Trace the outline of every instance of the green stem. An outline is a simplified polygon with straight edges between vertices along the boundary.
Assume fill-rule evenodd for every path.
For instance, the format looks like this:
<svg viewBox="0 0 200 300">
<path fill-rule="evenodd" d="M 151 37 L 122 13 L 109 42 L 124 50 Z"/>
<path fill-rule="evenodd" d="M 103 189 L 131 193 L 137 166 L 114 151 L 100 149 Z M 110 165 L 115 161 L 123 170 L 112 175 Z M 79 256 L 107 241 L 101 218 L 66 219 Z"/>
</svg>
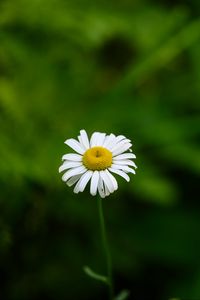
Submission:
<svg viewBox="0 0 200 300">
<path fill-rule="evenodd" d="M 112 300 L 114 299 L 113 292 L 113 287 L 112 272 L 112 268 L 111 257 L 108 244 L 106 232 L 104 217 L 102 204 L 102 200 L 99 196 L 98 199 L 98 204 L 100 223 L 101 231 L 103 247 L 104 247 L 106 261 L 107 269 L 108 284 L 109 288 L 109 292 L 110 300 Z"/>
</svg>

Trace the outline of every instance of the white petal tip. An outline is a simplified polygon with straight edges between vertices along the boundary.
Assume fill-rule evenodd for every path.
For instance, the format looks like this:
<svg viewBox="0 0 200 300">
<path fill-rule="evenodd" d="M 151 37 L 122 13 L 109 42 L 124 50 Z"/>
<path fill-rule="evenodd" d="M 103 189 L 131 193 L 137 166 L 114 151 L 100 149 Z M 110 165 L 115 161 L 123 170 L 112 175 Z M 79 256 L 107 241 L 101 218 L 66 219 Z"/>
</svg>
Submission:
<svg viewBox="0 0 200 300">
<path fill-rule="evenodd" d="M 68 138 L 65 142 L 64 140 L 64 144 L 66 144 L 67 145 L 69 141 L 69 140 Z"/>
</svg>

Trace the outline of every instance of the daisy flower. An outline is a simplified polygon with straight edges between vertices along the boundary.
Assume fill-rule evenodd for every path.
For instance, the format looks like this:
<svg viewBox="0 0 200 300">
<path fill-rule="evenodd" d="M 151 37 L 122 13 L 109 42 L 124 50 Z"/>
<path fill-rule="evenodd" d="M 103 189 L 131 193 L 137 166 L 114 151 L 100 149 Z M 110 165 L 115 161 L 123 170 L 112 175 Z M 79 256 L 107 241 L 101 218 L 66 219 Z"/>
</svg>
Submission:
<svg viewBox="0 0 200 300">
<path fill-rule="evenodd" d="M 72 148 L 76 153 L 65 154 L 62 158 L 63 162 L 59 169 L 59 172 L 65 172 L 61 179 L 69 186 L 75 185 L 74 189 L 74 193 L 83 192 L 90 180 L 90 192 L 94 197 L 98 192 L 101 198 L 105 198 L 118 189 L 118 184 L 116 178 L 111 174 L 113 173 L 122 177 L 127 181 L 130 180 L 128 173 L 135 174 L 135 170 L 136 166 L 132 159 L 136 158 L 131 149 L 132 146 L 131 141 L 122 135 L 116 136 L 114 134 L 106 135 L 105 133 L 95 132 L 92 135 L 90 140 L 85 130 L 81 130 L 77 140 L 72 138 L 65 141 L 65 144 Z"/>
</svg>

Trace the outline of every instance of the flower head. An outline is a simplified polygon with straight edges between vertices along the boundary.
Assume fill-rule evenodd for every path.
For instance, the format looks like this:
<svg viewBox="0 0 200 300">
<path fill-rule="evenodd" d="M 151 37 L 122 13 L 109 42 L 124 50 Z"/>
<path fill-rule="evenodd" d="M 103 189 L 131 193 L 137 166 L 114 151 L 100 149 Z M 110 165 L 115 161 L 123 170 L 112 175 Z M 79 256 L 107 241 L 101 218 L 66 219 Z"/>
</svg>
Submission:
<svg viewBox="0 0 200 300">
<path fill-rule="evenodd" d="M 122 177 L 128 182 L 130 179 L 127 173 L 131 173 L 135 174 L 135 168 L 138 168 L 132 160 L 137 157 L 132 152 L 131 148 L 132 146 L 131 141 L 122 135 L 116 136 L 114 134 L 106 135 L 105 133 L 95 132 L 92 135 L 90 141 L 85 130 L 81 130 L 77 140 L 73 139 L 68 139 L 64 142 L 77 153 L 64 154 L 62 158 L 63 162 L 59 169 L 59 173 L 65 171 L 64 175 L 62 176 L 62 180 L 69 186 L 76 184 L 74 188 L 75 193 L 83 192 L 83 191 L 90 180 L 90 193 L 94 196 L 98 192 L 101 198 L 104 198 L 118 189 L 118 183 L 112 173 L 116 174 Z"/>
</svg>

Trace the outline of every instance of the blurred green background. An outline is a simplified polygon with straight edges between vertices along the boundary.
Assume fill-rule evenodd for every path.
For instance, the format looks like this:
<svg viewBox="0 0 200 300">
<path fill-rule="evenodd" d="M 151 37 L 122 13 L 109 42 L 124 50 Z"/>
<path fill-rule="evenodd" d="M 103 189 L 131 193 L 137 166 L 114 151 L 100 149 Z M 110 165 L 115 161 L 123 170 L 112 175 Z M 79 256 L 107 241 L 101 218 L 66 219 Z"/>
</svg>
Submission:
<svg viewBox="0 0 200 300">
<path fill-rule="evenodd" d="M 125 287 L 131 291 L 130 300 L 166 300 L 175 297 L 185 300 L 200 300 L 200 213 L 199 190 L 200 158 L 199 148 L 200 126 L 200 0 L 113 0 L 109 1 L 75 0 L 1 0 L 0 6 L 0 200 L 0 299 L 6 300 L 65 299 L 107 299 L 105 287 L 83 274 L 82 266 L 87 264 L 100 273 L 104 272 L 96 199 L 90 196 L 87 192 L 77 195 L 62 182 L 58 170 L 62 155 L 69 151 L 63 142 L 68 138 L 77 136 L 80 129 L 84 128 L 90 134 L 94 131 L 127 135 L 133 142 L 133 150 L 137 157 L 138 171 L 129 184 L 119 178 L 120 186 L 118 192 L 103 201 L 113 260 L 116 294 Z"/>
</svg>

